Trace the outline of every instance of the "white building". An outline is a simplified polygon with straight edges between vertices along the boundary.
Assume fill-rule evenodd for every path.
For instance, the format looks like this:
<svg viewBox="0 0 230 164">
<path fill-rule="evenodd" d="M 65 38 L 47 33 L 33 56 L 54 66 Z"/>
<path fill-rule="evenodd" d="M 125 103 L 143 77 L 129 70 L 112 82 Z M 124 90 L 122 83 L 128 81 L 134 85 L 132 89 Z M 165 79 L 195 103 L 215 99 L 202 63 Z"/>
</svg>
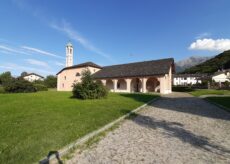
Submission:
<svg viewBox="0 0 230 164">
<path fill-rule="evenodd" d="M 183 86 L 190 85 L 201 84 L 202 82 L 201 78 L 205 76 L 204 75 L 192 74 L 174 74 L 173 77 L 173 85 L 176 86 L 182 85 Z"/>
<path fill-rule="evenodd" d="M 223 83 L 221 82 L 226 82 L 226 81 L 230 82 L 230 69 L 226 69 L 228 70 L 219 71 L 215 73 L 212 77 L 212 80 L 216 82 Z"/>
<path fill-rule="evenodd" d="M 30 82 L 33 82 L 38 80 L 42 80 L 43 82 L 44 78 L 44 77 L 40 75 L 34 73 L 30 73 L 22 77 L 24 78 L 24 79 Z"/>
</svg>

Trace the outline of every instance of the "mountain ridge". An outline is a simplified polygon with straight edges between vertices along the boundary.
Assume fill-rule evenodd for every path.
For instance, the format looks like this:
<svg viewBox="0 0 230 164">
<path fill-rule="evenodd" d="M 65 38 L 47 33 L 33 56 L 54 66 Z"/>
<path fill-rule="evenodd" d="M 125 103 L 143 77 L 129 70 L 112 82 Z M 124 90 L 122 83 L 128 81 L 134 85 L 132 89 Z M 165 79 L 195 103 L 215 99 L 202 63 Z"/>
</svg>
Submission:
<svg viewBox="0 0 230 164">
<path fill-rule="evenodd" d="M 186 69 L 181 73 L 188 73 L 192 74 L 197 73 L 213 73 L 219 70 L 224 69 L 229 69 L 230 67 L 230 50 L 226 51 L 225 51 L 217 55 L 212 58 L 205 61 L 199 64 Z"/>
</svg>

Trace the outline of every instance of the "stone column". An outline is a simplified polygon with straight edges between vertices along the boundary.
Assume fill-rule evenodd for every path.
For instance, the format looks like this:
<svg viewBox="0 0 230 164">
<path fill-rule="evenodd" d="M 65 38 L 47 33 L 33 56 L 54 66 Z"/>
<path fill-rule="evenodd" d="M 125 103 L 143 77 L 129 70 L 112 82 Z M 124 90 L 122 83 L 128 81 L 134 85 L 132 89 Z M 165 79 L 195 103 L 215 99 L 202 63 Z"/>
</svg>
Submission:
<svg viewBox="0 0 230 164">
<path fill-rule="evenodd" d="M 146 86 L 147 78 L 142 78 L 141 82 L 142 80 L 142 93 L 146 93 Z"/>
<path fill-rule="evenodd" d="M 160 92 L 161 94 L 165 94 L 165 88 L 166 90 L 165 85 L 165 79 L 166 81 L 165 76 L 161 77 L 160 78 Z"/>
<path fill-rule="evenodd" d="M 125 79 L 127 88 L 126 87 L 126 91 L 130 93 L 131 91 L 131 80 L 133 79 Z"/>
<path fill-rule="evenodd" d="M 119 80 L 115 79 L 111 81 L 113 81 L 113 91 L 116 92 L 117 90 L 117 81 Z"/>
<path fill-rule="evenodd" d="M 106 85 L 106 80 L 101 80 L 102 83 L 105 87 Z"/>
</svg>

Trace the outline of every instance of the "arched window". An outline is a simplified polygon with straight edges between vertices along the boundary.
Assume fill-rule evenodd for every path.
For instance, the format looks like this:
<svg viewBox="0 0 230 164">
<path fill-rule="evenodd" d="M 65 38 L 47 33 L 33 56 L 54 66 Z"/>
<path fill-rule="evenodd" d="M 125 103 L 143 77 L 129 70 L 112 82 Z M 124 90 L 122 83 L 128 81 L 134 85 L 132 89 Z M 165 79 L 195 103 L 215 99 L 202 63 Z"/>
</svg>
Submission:
<svg viewBox="0 0 230 164">
<path fill-rule="evenodd" d="M 79 72 L 78 73 L 77 71 L 76 76 L 81 76 Z"/>
</svg>

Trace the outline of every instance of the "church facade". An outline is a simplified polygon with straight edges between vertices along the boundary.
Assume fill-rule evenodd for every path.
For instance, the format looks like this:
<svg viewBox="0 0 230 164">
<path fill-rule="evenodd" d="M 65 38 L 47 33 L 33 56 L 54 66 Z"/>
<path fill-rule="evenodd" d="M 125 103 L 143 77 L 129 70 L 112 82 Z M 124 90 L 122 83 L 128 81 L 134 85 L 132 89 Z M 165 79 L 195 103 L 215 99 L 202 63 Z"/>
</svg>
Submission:
<svg viewBox="0 0 230 164">
<path fill-rule="evenodd" d="M 102 67 L 92 62 L 81 63 L 77 65 L 73 65 L 73 46 L 69 43 L 66 47 L 66 67 L 57 73 L 57 91 L 71 91 L 74 83 L 81 82 L 81 75 L 82 71 L 88 69 L 91 73 L 94 79 L 100 82 L 108 88 L 112 92 L 144 92 L 142 93 L 151 92 L 158 92 L 162 94 L 167 94 L 172 92 L 172 72 L 173 74 L 175 69 L 174 66 L 174 59 L 170 58 L 155 60 L 139 62 L 123 64 Z"/>
</svg>

